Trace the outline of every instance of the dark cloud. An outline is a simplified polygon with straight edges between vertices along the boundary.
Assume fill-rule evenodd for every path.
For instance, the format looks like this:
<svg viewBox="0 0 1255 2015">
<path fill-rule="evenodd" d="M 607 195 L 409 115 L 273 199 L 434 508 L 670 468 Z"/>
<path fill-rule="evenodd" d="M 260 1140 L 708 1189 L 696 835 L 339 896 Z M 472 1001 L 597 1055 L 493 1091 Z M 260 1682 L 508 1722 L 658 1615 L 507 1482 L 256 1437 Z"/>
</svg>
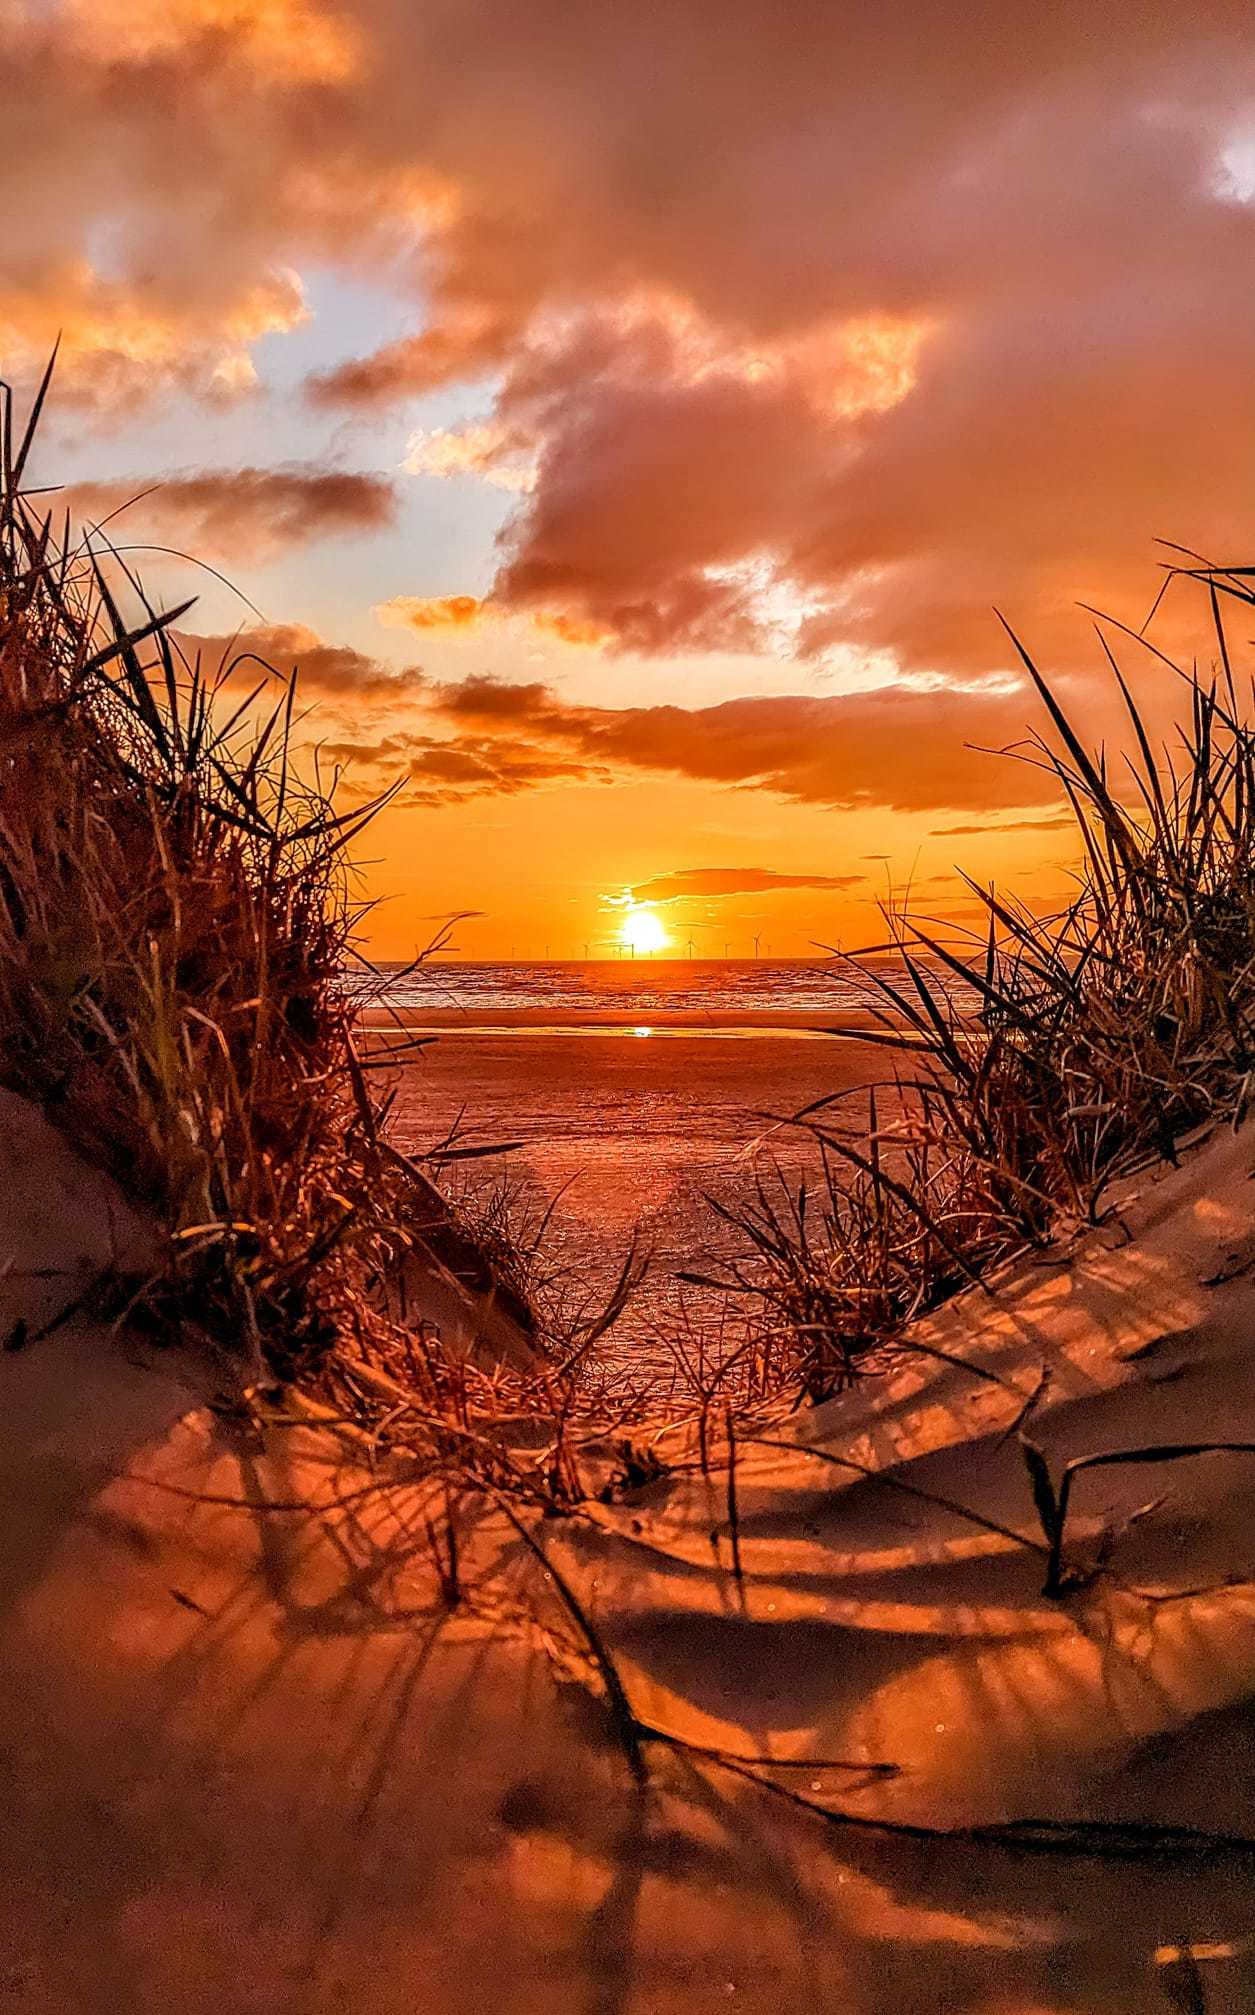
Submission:
<svg viewBox="0 0 1255 2015">
<path fill-rule="evenodd" d="M 745 894 L 803 889 L 844 890 L 857 885 L 866 878 L 861 875 L 832 875 L 780 872 L 756 868 L 704 868 L 680 870 L 655 876 L 633 888 L 631 894 L 636 902 L 665 903 L 692 897 L 717 898 Z"/>
<path fill-rule="evenodd" d="M 419 788 L 423 802 L 449 802 L 476 795 L 512 795 L 555 783 L 609 783 L 613 776 L 605 766 L 558 754 L 528 742 L 481 738 L 460 738 L 456 742 L 409 736 L 409 776 Z"/>
<path fill-rule="evenodd" d="M 265 469 L 248 467 L 177 473 L 159 478 L 138 478 L 73 486 L 61 498 L 76 518 L 90 523 L 110 519 L 109 534 L 123 544 L 140 537 L 187 548 L 200 557 L 254 560 L 284 548 L 335 535 L 371 533 L 387 527 L 396 515 L 397 496 L 394 484 L 381 476 L 304 467 Z"/>
<path fill-rule="evenodd" d="M 556 732 L 572 720 L 585 718 L 582 712 L 561 703 L 544 683 L 507 681 L 485 674 L 474 674 L 461 681 L 432 687 L 431 702 L 440 712 L 454 719 L 493 725 L 502 722 L 520 722 L 534 728 L 552 724 Z"/>
<path fill-rule="evenodd" d="M 1059 830 L 1075 830 L 1076 822 L 1073 814 L 1069 811 L 1044 817 L 1006 821 L 989 818 L 976 822 L 953 824 L 933 829 L 932 837 L 987 835 L 994 836 L 1006 833 L 1025 832 L 1049 832 Z"/>
<path fill-rule="evenodd" d="M 259 660 L 286 677 L 299 669 L 299 690 L 340 704 L 368 702 L 377 733 L 335 732 L 317 744 L 325 759 L 409 777 L 408 802 L 437 805 L 485 795 L 513 795 L 560 783 L 604 786 L 653 775 L 771 793 L 785 800 L 847 809 L 875 807 L 907 812 L 965 812 L 1036 807 L 1058 797 L 1027 736 L 1042 713 L 1029 687 L 921 687 L 902 684 L 844 694 L 759 696 L 688 708 L 672 704 L 618 708 L 570 703 L 539 681 L 513 682 L 477 675 L 458 682 L 434 683 L 417 667 L 395 673 L 350 647 L 330 645 L 300 626 L 268 626 L 225 636 L 180 635 L 181 647 L 213 668 L 235 664 L 237 681 L 256 678 Z M 849 887 L 862 875 L 785 874 L 762 868 L 702 868 L 657 877 L 636 894 L 651 901 L 797 887 Z M 1109 692 L 1097 707 L 1085 689 L 1063 680 L 1057 689 L 1070 707 L 1079 694 L 1088 702 L 1076 718 L 1087 741 L 1110 735 L 1117 751 L 1120 721 Z M 939 835 L 1054 830 L 1071 822 L 1054 811 L 997 823 L 990 817 L 937 827 Z"/>
<path fill-rule="evenodd" d="M 449 746 L 471 748 L 477 763 L 494 743 L 483 731 L 501 720 L 542 747 L 561 748 L 605 772 L 649 772 L 732 786 L 761 788 L 788 799 L 841 807 L 876 805 L 911 811 L 967 810 L 991 804 L 1036 805 L 1053 795 L 1036 768 L 981 751 L 1021 741 L 1037 710 L 1028 689 L 887 687 L 841 695 L 777 695 L 736 699 L 696 709 L 667 705 L 618 709 L 567 704 L 539 683 L 516 684 L 479 677 L 455 684 L 433 685 L 426 696 L 431 709 L 456 723 L 474 723 L 478 738 Z"/>
<path fill-rule="evenodd" d="M 207 635 L 180 631 L 178 641 L 189 658 L 199 657 L 209 669 L 236 665 L 239 679 L 256 679 L 264 666 L 286 680 L 297 674 L 299 692 L 348 699 L 362 699 L 381 704 L 411 702 L 423 693 L 429 683 L 418 666 L 395 671 L 375 659 L 348 646 L 329 644 L 301 624 L 259 625 L 229 634 Z M 339 744 L 373 760 L 363 744 Z"/>
<path fill-rule="evenodd" d="M 409 738 L 402 736 L 387 736 L 375 742 L 329 740 L 318 744 L 320 754 L 336 762 L 358 764 L 377 764 L 404 754 L 409 744 Z"/>
</svg>

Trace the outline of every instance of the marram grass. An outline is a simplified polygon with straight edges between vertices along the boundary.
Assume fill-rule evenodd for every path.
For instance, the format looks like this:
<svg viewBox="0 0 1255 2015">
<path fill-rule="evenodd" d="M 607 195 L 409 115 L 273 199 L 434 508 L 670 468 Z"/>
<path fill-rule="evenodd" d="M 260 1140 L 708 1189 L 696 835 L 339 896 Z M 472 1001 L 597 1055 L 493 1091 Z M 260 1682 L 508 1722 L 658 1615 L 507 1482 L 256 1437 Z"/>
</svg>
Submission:
<svg viewBox="0 0 1255 2015">
<path fill-rule="evenodd" d="M 248 659 L 209 669 L 182 656 L 171 630 L 185 608 L 155 614 L 115 551 L 60 524 L 23 483 L 46 383 L 20 439 L 6 387 L 0 405 L 0 1080 L 39 1102 L 79 1146 L 152 1206 L 169 1236 L 168 1264 L 138 1290 L 133 1311 L 167 1330 L 193 1325 L 258 1379 L 317 1375 L 333 1354 L 384 1360 L 398 1348 L 386 1290 L 411 1253 L 451 1234 L 447 1211 L 424 1173 L 388 1147 L 379 1127 L 381 1104 L 358 1057 L 344 979 L 356 928 L 346 851 L 376 807 L 343 813 L 298 778 L 291 756 L 296 687 Z M 405 1338 L 406 1374 L 435 1397 L 460 1375 L 422 1330 Z"/>
<path fill-rule="evenodd" d="M 801 1379 L 815 1397 L 840 1389 L 923 1314 L 1021 1248 L 1044 1243 L 1064 1224 L 1097 1222 L 1112 1183 L 1149 1156 L 1173 1161 L 1185 1134 L 1244 1111 L 1255 1060 L 1255 732 L 1234 667 L 1222 609 L 1255 604 L 1255 571 L 1200 565 L 1183 570 L 1207 599 L 1209 670 L 1169 664 L 1142 633 L 1123 640 L 1180 683 L 1176 739 L 1156 750 L 1125 673 L 1103 640 L 1128 718 L 1129 752 L 1114 772 L 1103 752 L 1091 753 L 1019 639 L 1007 631 L 1050 722 L 1021 752 L 1072 812 L 1081 864 L 1076 895 L 1061 913 L 1043 916 L 995 891 L 968 884 L 984 911 L 984 927 L 965 938 L 902 914 L 889 915 L 890 942 L 853 956 L 882 1001 L 877 1026 L 856 1036 L 898 1053 L 898 1073 L 851 1116 L 847 1095 L 793 1116 L 819 1146 L 819 1180 L 797 1187 L 763 1179 L 730 1215 L 742 1239 L 742 1257 L 715 1277 L 746 1313 L 759 1352 L 775 1355 L 778 1378 Z M 896 950 L 904 979 L 891 981 L 868 954 Z"/>
</svg>

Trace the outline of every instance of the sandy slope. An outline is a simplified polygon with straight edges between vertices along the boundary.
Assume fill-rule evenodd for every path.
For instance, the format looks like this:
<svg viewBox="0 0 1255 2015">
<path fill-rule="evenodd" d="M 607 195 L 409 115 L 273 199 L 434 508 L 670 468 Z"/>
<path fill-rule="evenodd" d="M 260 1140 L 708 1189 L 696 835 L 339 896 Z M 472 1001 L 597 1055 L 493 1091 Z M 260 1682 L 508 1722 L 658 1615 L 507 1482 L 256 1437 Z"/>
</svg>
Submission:
<svg viewBox="0 0 1255 2015">
<path fill-rule="evenodd" d="M 637 1795 L 602 1712 L 552 1667 L 570 1628 L 552 1585 L 496 1514 L 467 1536 L 482 1578 L 475 1605 L 446 1618 L 414 1542 L 426 1514 L 421 1483 L 308 1418 L 244 1428 L 214 1401 L 214 1368 L 109 1339 L 74 1321 L 0 1361 L 3 1608 L 0 1614 L 0 2007 L 199 2015 L 570 2010 L 629 2015 L 724 2009 L 1005 2015 L 1255 2006 L 1255 1970 L 1237 1947 L 1255 1932 L 1255 1860 L 1235 1852 L 1143 1864 L 827 1826 L 696 1760 L 650 1745 L 651 1788 Z M 1255 1835 L 1255 1516 L 1255 1458 L 1212 1456 L 1166 1468 L 1095 1472 L 1079 1484 L 1069 1550 L 1079 1559 L 1110 1526 L 1109 1579 L 1056 1604 L 1041 1597 L 1041 1556 L 917 1497 L 831 1468 L 815 1451 L 845 1455 L 1035 1538 L 1010 1389 L 933 1363 L 913 1365 L 793 1424 L 793 1449 L 743 1448 L 739 1468 L 744 1604 L 730 1576 L 723 1486 L 677 1476 L 632 1502 L 539 1533 L 611 1644 L 638 1714 L 694 1740 L 747 1752 L 899 1763 L 894 1778 L 819 1764 L 779 1779 L 861 1816 L 952 1827 L 1023 1817 L 1138 1819 Z M 1154 1439 L 1255 1436 L 1255 1134 L 1221 1138 L 1127 1204 L 1123 1218 L 1065 1259 L 1015 1270 L 920 1331 L 931 1346 L 976 1357 L 1026 1395 L 1046 1363 L 1054 1376 L 1033 1430 L 1051 1459 Z M 5 1333 L 22 1314 L 34 1327 L 71 1296 L 42 1271 L 70 1260 L 84 1278 L 140 1226 L 9 1101 L 0 1114 L 0 1257 L 7 1255 Z M 1168 1998 L 1175 1977 L 1154 1952 L 1183 1938 L 1199 1942 L 1207 2001 Z M 522 1619 L 538 1603 L 550 1643 Z"/>
</svg>

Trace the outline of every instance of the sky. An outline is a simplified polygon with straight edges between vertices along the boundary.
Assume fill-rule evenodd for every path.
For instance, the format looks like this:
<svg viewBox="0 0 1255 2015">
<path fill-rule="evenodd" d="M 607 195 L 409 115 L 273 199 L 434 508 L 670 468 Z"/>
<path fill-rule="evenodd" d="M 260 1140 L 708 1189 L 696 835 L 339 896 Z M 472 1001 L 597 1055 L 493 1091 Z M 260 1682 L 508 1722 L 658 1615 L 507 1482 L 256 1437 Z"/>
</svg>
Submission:
<svg viewBox="0 0 1255 2015">
<path fill-rule="evenodd" d="M 706 956 L 876 941 L 886 899 L 962 923 L 975 912 L 956 867 L 1046 904 L 1065 894 L 1075 851 L 1039 769 L 1007 753 L 1041 717 L 997 605 L 1094 741 L 1122 731 L 1091 608 L 1138 628 L 1161 584 L 1165 538 L 1226 564 L 1254 558 L 1255 41 L 1246 4 L 841 5 L 835 0 L 422 0 L 0 0 L 6 79 L 0 368 L 22 397 L 62 337 L 37 477 L 110 534 L 159 600 L 198 595 L 184 632 L 214 658 L 243 647 L 300 676 L 302 758 L 338 774 L 345 803 L 400 785 L 358 852 L 368 940 L 379 957 L 408 958 L 456 915 L 452 943 L 464 957 L 612 955 L 626 940 Z M 1158 730 L 1169 733 L 1174 681 L 1149 651 L 1107 632 Z M 1207 656 L 1206 610 L 1177 582 L 1152 633 L 1165 651 Z"/>
</svg>

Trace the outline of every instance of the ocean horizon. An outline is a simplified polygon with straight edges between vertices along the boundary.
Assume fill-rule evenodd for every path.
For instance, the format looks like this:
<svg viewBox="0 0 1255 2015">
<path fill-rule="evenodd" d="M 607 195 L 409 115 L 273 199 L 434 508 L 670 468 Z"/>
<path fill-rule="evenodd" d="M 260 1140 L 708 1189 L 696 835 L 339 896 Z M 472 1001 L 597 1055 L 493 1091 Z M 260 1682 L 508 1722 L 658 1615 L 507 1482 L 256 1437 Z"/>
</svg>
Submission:
<svg viewBox="0 0 1255 2015">
<path fill-rule="evenodd" d="M 872 964 L 778 958 L 693 960 L 655 957 L 634 959 L 500 960 L 425 959 L 416 964 L 390 960 L 349 976 L 350 991 L 374 1014 L 403 1021 L 407 1026 L 456 1027 L 488 1033 L 519 1026 L 561 1035 L 596 1026 L 629 1034 L 829 1034 L 832 1025 L 860 1025 L 890 1004 L 871 976 Z M 899 955 L 877 957 L 874 970 L 898 990 L 911 988 L 911 979 Z"/>
</svg>

